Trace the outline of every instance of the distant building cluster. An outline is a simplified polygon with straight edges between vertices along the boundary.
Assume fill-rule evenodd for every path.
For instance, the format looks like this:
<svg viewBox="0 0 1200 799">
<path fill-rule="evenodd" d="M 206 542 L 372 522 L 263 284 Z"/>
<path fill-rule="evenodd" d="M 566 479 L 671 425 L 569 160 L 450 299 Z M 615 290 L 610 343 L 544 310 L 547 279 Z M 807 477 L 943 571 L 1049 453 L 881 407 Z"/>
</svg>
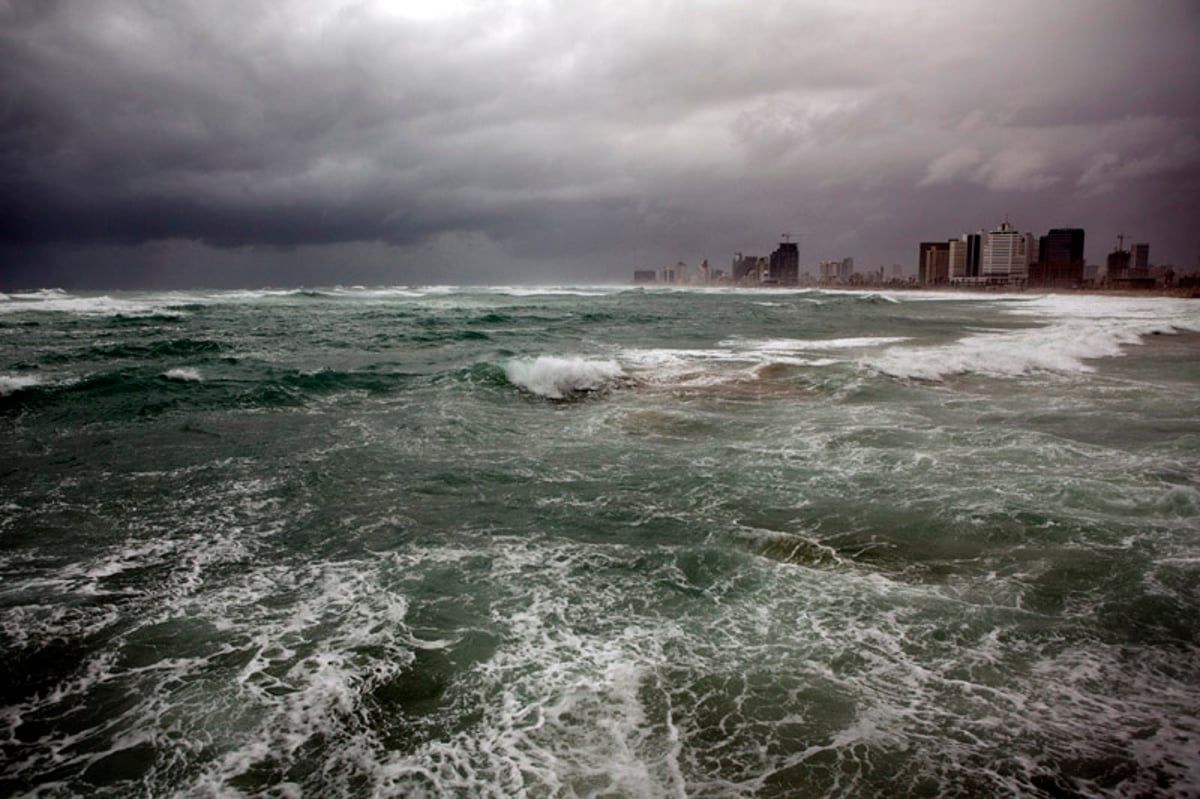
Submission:
<svg viewBox="0 0 1200 799">
<path fill-rule="evenodd" d="M 981 230 L 976 233 L 966 233 L 955 239 L 919 243 L 918 282 L 922 285 L 984 286 L 1005 285 L 1025 285 L 1029 283 L 1033 265 L 1038 262 L 1039 241 L 1033 234 L 1019 232 L 1006 221 L 992 231 Z M 1082 280 L 1082 256 L 1083 231 L 1075 229 L 1058 231 L 1051 231 L 1051 235 L 1062 233 L 1070 235 L 1078 234 L 1079 260 L 1063 265 L 1069 279 Z"/>
<path fill-rule="evenodd" d="M 1131 243 L 1126 250 L 1124 233 L 1117 236 L 1117 246 L 1102 265 L 1088 264 L 1084 254 L 1085 230 L 1077 227 L 1054 228 L 1041 236 L 1019 231 L 1007 219 L 997 227 L 944 240 L 919 242 L 917 275 L 905 277 L 901 264 L 893 265 L 890 277 L 885 277 L 885 268 L 856 272 L 854 257 L 819 261 L 815 269 L 802 271 L 798 246 L 788 233 L 769 256 L 735 254 L 728 270 L 710 267 L 707 258 L 693 270 L 683 261 L 661 269 L 635 269 L 633 282 L 641 284 L 807 287 L 940 286 L 967 288 L 1089 288 L 1148 289 L 1189 285 L 1195 280 L 1186 277 L 1177 283 L 1173 267 L 1154 267 L 1149 262 L 1149 243 Z"/>
<path fill-rule="evenodd" d="M 1117 247 L 1108 257 L 1102 272 L 1097 265 L 1088 265 L 1084 256 L 1085 231 L 1081 228 L 1057 228 L 1040 237 L 1018 231 L 1007 220 L 992 231 L 982 230 L 945 241 L 932 241 L 919 243 L 917 283 L 924 286 L 946 285 L 960 287 L 1114 288 L 1125 289 L 1168 287 L 1174 285 L 1174 272 L 1170 267 L 1157 270 L 1149 265 L 1149 243 L 1132 244 L 1128 251 L 1124 246 L 1124 235 L 1119 235 Z"/>
<path fill-rule="evenodd" d="M 736 253 L 728 270 L 710 268 L 707 259 L 693 272 L 683 261 L 661 269 L 640 269 L 634 271 L 634 282 L 641 284 L 762 286 L 794 287 L 799 286 L 869 286 L 911 284 L 901 276 L 901 265 L 893 265 L 891 279 L 886 281 L 884 267 L 864 273 L 855 271 L 854 258 L 848 257 L 838 260 L 824 260 L 819 263 L 815 274 L 811 271 L 801 272 L 798 244 L 787 240 L 791 236 L 785 235 L 784 239 L 769 256 L 748 255 Z"/>
</svg>

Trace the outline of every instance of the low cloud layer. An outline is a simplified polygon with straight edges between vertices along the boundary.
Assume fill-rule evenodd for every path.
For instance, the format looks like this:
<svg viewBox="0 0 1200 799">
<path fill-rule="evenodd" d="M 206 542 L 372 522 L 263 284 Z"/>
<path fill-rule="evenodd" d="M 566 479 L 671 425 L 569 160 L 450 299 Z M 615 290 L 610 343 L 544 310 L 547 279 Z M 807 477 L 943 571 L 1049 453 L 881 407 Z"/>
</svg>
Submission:
<svg viewBox="0 0 1200 799">
<path fill-rule="evenodd" d="M 925 3 L 661 2 L 622 4 L 444 0 L 440 2 L 0 2 L 0 282 L 15 284 L 64 275 L 95 283 L 203 282 L 237 282 L 389 282 L 625 279 L 634 267 L 705 258 L 722 265 L 734 251 L 767 252 L 783 232 L 798 233 L 805 262 L 852 255 L 861 266 L 914 263 L 917 242 L 994 225 L 1007 215 L 1024 231 L 1069 225 L 1087 228 L 1089 259 L 1100 260 L 1119 231 L 1151 243 L 1152 260 L 1191 268 L 1199 257 L 1200 147 L 1194 76 L 1200 73 L 1200 9 L 1192 2 Z"/>
</svg>

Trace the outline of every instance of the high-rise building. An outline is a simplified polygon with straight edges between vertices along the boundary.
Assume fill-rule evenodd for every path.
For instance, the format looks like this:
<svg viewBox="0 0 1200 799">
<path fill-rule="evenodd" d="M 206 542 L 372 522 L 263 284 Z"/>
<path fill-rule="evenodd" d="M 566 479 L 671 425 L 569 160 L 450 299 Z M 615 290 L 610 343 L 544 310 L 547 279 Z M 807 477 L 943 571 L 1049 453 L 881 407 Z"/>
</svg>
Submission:
<svg viewBox="0 0 1200 799">
<path fill-rule="evenodd" d="M 1051 230 L 1039 240 L 1038 262 L 1059 264 L 1082 263 L 1084 259 L 1085 230 L 1078 228 L 1059 228 Z"/>
<path fill-rule="evenodd" d="M 769 276 L 771 282 L 781 285 L 796 285 L 799 281 L 799 268 L 798 245 L 793 242 L 780 242 L 778 249 L 770 255 Z"/>
<path fill-rule="evenodd" d="M 966 277 L 966 242 L 961 239 L 949 239 L 948 244 L 947 265 L 950 280 L 954 282 Z"/>
<path fill-rule="evenodd" d="M 948 267 L 948 246 L 946 242 L 920 242 L 917 270 L 918 284 L 930 284 L 935 282 L 938 255 L 930 253 L 936 253 L 945 247 Z"/>
<path fill-rule="evenodd" d="M 1084 280 L 1084 230 L 1077 228 L 1060 228 L 1051 230 L 1039 239 L 1038 257 L 1036 263 L 1030 265 L 1029 282 L 1033 285 L 1065 287 L 1079 285 Z"/>
<path fill-rule="evenodd" d="M 980 264 L 980 277 L 990 283 L 1024 283 L 1028 275 L 1028 269 L 1034 249 L 1034 240 L 1032 234 L 1018 232 L 1009 222 L 1005 221 L 1001 226 L 987 233 L 983 243 Z"/>
<path fill-rule="evenodd" d="M 1140 277 L 1145 275 L 1149 268 L 1149 243 L 1138 243 L 1131 246 L 1131 268 L 1139 273 L 1135 275 Z"/>
<path fill-rule="evenodd" d="M 755 256 L 745 256 L 737 252 L 732 263 L 731 272 L 735 283 L 743 285 L 748 284 L 756 284 L 761 281 L 766 270 L 765 257 Z"/>
<path fill-rule="evenodd" d="M 1149 245 L 1145 243 L 1131 245 L 1129 250 L 1123 249 L 1124 235 L 1118 235 L 1118 246 L 1107 258 L 1105 280 L 1109 286 L 1127 289 L 1152 289 L 1156 283 L 1156 278 L 1150 274 L 1149 263 Z"/>
<path fill-rule="evenodd" d="M 847 257 L 841 260 L 839 271 L 839 278 L 844 283 L 849 282 L 854 272 L 854 259 L 851 257 Z"/>
<path fill-rule="evenodd" d="M 921 260 L 918 268 L 919 282 L 929 285 L 943 284 L 948 282 L 950 274 L 949 269 L 949 242 L 945 241 L 922 242 L 920 246 Z"/>
<path fill-rule="evenodd" d="M 983 246 L 988 234 L 982 230 L 974 234 L 967 234 L 964 236 L 967 245 L 966 260 L 967 277 L 978 278 L 981 273 L 981 267 Z"/>
<path fill-rule="evenodd" d="M 978 278 L 980 273 L 980 263 L 983 239 L 987 234 L 983 231 L 973 234 L 964 234 L 957 239 L 953 239 L 948 242 L 948 266 L 949 278 L 951 282 L 970 282 Z"/>
<path fill-rule="evenodd" d="M 819 264 L 819 281 L 821 285 L 837 285 L 843 282 L 841 278 L 841 263 L 833 260 L 822 260 Z"/>
<path fill-rule="evenodd" d="M 1130 252 L 1119 247 L 1107 255 L 1106 262 L 1106 277 L 1110 282 L 1114 280 L 1123 280 L 1129 278 L 1130 264 Z"/>
</svg>

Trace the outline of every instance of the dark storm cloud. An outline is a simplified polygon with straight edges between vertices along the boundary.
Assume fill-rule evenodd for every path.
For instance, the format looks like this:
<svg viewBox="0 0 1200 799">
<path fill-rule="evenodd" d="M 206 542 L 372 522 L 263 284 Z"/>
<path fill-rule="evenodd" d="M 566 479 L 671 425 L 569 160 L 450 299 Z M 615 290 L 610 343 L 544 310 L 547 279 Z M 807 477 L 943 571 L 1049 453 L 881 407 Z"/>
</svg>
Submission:
<svg viewBox="0 0 1200 799">
<path fill-rule="evenodd" d="M 636 259 L 727 259 L 732 250 L 768 249 L 781 232 L 799 232 L 806 260 L 853 255 L 862 265 L 912 261 L 916 241 L 994 225 L 1006 211 L 1023 230 L 1078 223 L 1089 228 L 1089 256 L 1100 258 L 1105 238 L 1131 225 L 1160 258 L 1190 265 L 1200 248 L 1190 221 L 1200 197 L 1200 126 L 1193 97 L 1200 68 L 1200 14 L 1192 2 L 955 4 L 732 2 L 610 4 L 447 0 L 440 2 L 0 2 L 0 242 L 12 247 L 120 245 L 140 253 L 152 242 L 192 241 L 219 248 L 295 248 L 377 241 L 416 256 L 462 255 L 461 242 L 480 242 L 499 270 L 540 259 L 623 275 Z"/>
</svg>

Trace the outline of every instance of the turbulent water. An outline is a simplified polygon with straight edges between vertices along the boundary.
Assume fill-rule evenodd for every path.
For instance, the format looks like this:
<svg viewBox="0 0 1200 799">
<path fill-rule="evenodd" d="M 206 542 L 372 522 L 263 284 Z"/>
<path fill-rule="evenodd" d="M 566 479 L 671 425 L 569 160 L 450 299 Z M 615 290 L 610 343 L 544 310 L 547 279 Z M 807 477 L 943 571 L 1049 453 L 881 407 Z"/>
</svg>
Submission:
<svg viewBox="0 0 1200 799">
<path fill-rule="evenodd" d="M 87 295 L 49 291 L 0 297 L 0 795 L 719 797 L 744 796 L 1196 796 L 1200 784 L 1200 303 L 1162 298 L 595 289 L 410 288 Z"/>
</svg>

